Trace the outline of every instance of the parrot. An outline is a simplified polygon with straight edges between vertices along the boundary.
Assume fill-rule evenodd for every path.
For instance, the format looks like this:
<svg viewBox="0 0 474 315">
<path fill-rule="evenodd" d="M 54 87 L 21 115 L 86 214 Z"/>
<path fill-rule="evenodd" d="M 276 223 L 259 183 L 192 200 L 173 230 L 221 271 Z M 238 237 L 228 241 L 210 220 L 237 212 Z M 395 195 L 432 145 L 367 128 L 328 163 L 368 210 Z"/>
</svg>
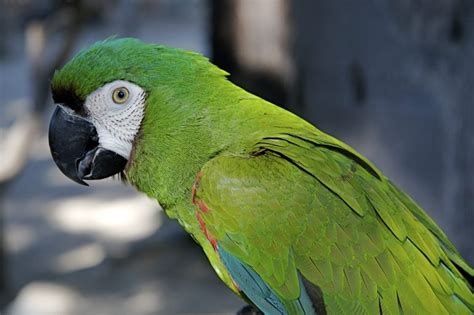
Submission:
<svg viewBox="0 0 474 315">
<path fill-rule="evenodd" d="M 176 220 L 202 248 L 218 277 L 237 295 L 249 304 L 245 309 L 253 314 L 474 314 L 474 271 L 441 229 L 416 202 L 393 183 L 370 161 L 350 146 L 322 131 L 302 118 L 247 91 L 231 82 L 228 74 L 199 53 L 146 42 L 133 38 L 108 38 L 82 50 L 52 76 L 51 90 L 55 108 L 50 121 L 48 139 L 53 160 L 62 173 L 79 184 L 88 185 L 86 181 L 117 177 L 158 202 L 170 218 Z"/>
</svg>

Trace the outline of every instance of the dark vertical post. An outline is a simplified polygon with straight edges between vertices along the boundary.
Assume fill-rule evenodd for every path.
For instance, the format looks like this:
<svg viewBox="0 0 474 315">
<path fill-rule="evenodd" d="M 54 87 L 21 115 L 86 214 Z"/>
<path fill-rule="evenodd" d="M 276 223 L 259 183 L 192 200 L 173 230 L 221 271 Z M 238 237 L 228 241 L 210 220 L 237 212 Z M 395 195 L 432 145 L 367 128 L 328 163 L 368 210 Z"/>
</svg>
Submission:
<svg viewBox="0 0 474 315">
<path fill-rule="evenodd" d="M 211 39 L 213 62 L 231 74 L 231 80 L 251 92 L 278 105 L 286 107 L 289 103 L 293 74 L 291 44 L 290 40 L 291 18 L 289 1 L 285 0 L 213 0 L 211 18 Z"/>
</svg>

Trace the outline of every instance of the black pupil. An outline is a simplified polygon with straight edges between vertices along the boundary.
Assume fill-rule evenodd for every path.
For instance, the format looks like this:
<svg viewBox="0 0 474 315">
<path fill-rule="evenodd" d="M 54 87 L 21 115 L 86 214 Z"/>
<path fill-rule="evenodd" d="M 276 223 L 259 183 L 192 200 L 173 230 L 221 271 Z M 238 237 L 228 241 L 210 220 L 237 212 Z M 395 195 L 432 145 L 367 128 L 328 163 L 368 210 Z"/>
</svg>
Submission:
<svg viewBox="0 0 474 315">
<path fill-rule="evenodd" d="M 117 95 L 120 99 L 121 97 L 121 99 L 125 97 L 125 92 L 122 90 L 120 90 Z"/>
</svg>

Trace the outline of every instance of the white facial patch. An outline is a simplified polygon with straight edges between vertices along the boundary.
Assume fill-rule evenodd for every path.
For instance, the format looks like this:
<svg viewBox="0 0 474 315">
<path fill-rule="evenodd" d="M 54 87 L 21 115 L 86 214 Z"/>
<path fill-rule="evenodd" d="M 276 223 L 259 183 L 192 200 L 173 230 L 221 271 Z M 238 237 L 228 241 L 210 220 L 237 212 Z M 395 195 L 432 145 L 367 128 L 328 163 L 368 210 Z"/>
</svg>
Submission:
<svg viewBox="0 0 474 315">
<path fill-rule="evenodd" d="M 100 146 L 116 153 L 127 159 L 130 157 L 133 142 L 139 130 L 144 114 L 146 93 L 142 88 L 135 84 L 122 80 L 118 80 L 107 84 L 90 94 L 86 99 L 84 106 L 89 117 L 88 117 L 95 127 L 98 134 Z"/>
</svg>

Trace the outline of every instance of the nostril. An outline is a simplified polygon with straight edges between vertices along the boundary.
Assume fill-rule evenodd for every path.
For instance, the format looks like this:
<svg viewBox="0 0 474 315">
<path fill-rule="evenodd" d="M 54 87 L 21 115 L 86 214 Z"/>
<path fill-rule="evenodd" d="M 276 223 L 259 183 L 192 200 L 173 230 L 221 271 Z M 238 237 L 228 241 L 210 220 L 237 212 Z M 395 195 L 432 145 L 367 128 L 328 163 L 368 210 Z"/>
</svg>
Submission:
<svg viewBox="0 0 474 315">
<path fill-rule="evenodd" d="M 86 146 L 86 150 L 89 151 L 95 149 L 99 144 L 99 138 L 97 134 L 94 129 L 94 134 L 90 136 L 90 137 Z"/>
</svg>

